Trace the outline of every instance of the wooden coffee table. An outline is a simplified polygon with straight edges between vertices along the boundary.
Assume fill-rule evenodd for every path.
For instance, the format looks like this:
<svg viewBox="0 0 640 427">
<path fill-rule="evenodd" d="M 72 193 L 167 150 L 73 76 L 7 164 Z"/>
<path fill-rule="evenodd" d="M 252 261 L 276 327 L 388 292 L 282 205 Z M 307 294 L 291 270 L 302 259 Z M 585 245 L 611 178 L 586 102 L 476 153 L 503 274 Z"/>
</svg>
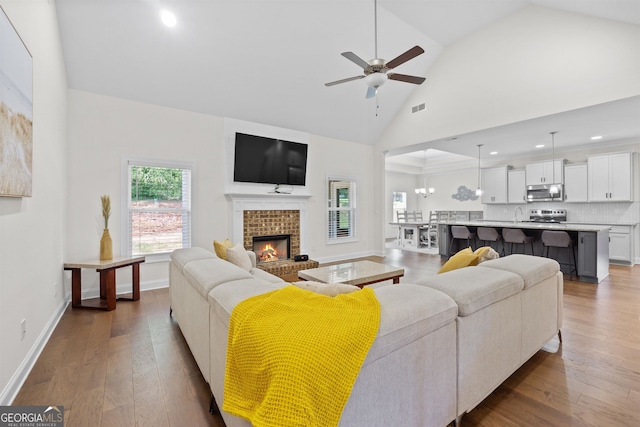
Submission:
<svg viewBox="0 0 640 427">
<path fill-rule="evenodd" d="M 298 271 L 298 276 L 300 279 L 325 283 L 344 283 L 354 285 L 361 288 L 366 285 L 392 279 L 394 284 L 398 284 L 400 279 L 404 274 L 404 269 L 371 261 L 357 261 Z"/>
</svg>

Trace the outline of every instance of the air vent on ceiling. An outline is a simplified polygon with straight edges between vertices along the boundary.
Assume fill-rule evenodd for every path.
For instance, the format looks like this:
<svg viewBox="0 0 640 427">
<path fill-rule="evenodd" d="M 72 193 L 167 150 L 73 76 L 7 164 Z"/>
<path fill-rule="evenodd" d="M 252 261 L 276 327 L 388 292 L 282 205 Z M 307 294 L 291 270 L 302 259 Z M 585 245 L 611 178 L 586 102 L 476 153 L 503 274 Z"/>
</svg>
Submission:
<svg viewBox="0 0 640 427">
<path fill-rule="evenodd" d="M 412 107 L 412 113 L 414 113 L 425 110 L 426 106 L 426 105 L 424 102 L 420 104 Z"/>
</svg>

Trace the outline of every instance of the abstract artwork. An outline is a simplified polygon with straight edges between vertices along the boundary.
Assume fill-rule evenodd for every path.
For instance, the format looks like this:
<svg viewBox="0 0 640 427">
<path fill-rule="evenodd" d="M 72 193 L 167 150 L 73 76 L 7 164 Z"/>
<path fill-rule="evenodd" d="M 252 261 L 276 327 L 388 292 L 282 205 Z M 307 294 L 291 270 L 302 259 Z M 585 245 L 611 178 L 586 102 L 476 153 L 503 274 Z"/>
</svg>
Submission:
<svg viewBox="0 0 640 427">
<path fill-rule="evenodd" d="M 0 161 L 0 196 L 27 197 L 32 196 L 32 166 L 33 144 L 32 134 L 33 120 L 32 91 L 32 57 L 2 8 L 0 7 Z"/>
</svg>

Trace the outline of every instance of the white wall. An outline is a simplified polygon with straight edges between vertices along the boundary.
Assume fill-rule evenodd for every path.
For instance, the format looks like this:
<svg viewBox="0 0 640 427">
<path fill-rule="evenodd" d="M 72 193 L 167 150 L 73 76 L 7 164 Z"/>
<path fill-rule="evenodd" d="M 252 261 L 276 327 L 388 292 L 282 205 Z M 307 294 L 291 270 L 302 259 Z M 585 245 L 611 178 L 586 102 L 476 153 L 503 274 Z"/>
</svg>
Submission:
<svg viewBox="0 0 640 427">
<path fill-rule="evenodd" d="M 0 405 L 10 404 L 65 306 L 64 296 L 61 287 L 63 276 L 63 257 L 65 245 L 65 218 L 67 197 L 64 171 L 66 166 L 66 120 L 67 86 L 54 3 L 43 0 L 21 1 L 7 1 L 1 0 L 0 4 L 31 53 L 33 60 L 33 190 L 31 198 L 0 198 Z M 26 320 L 26 336 L 22 340 L 20 322 Z"/>
<path fill-rule="evenodd" d="M 309 199 L 309 226 L 308 233 L 309 239 L 310 257 L 321 262 L 326 262 L 348 258 L 371 255 L 377 253 L 374 247 L 376 228 L 379 222 L 374 219 L 374 198 L 381 188 L 374 185 L 374 159 L 372 146 L 311 135 L 310 148 L 310 153 L 314 153 L 314 157 L 309 157 L 310 168 L 308 172 L 309 190 L 314 196 Z M 357 182 L 357 242 L 326 245 L 327 227 L 326 180 L 328 176 L 354 178 Z"/>
<path fill-rule="evenodd" d="M 68 259 L 83 259 L 97 256 L 102 228 L 100 208 L 100 196 L 107 193 L 112 197 L 112 213 L 110 224 L 115 256 L 120 254 L 121 240 L 121 227 L 127 223 L 121 218 L 121 176 L 120 163 L 122 155 L 191 161 L 196 162 L 196 174 L 194 178 L 192 245 L 211 249 L 213 240 L 221 240 L 231 235 L 231 201 L 225 194 L 224 179 L 227 168 L 225 156 L 224 118 L 216 117 L 78 91 L 69 90 L 69 157 L 68 180 L 69 205 L 68 226 Z M 371 214 L 373 204 L 372 165 L 373 147 L 311 135 L 310 140 L 307 190 L 312 196 L 309 200 L 308 231 L 309 255 L 314 259 L 327 260 L 372 254 L 371 234 L 373 226 Z M 326 246 L 326 232 L 325 182 L 328 175 L 340 175 L 357 179 L 358 211 L 358 242 Z M 168 278 L 167 262 L 141 264 L 141 287 L 148 288 L 166 285 Z M 100 282 L 95 272 L 87 271 L 83 273 L 83 291 L 97 291 Z M 130 276 L 124 272 L 118 275 L 119 287 L 130 283 Z"/>
<path fill-rule="evenodd" d="M 109 225 L 114 256 L 121 255 L 122 229 L 127 223 L 121 216 L 121 157 L 126 156 L 187 161 L 195 161 L 195 175 L 193 179 L 192 221 L 192 245 L 212 249 L 212 239 L 227 236 L 228 213 L 226 208 L 227 202 L 223 193 L 223 172 L 225 165 L 222 147 L 223 122 L 221 118 L 119 99 L 75 90 L 69 90 L 69 150 L 67 175 L 69 199 L 67 245 L 67 256 L 71 261 L 98 257 L 102 225 L 100 195 L 111 195 L 112 213 Z M 145 288 L 166 286 L 168 271 L 167 262 L 159 263 L 145 263 L 141 265 L 141 285 Z M 99 289 L 99 277 L 94 271 L 83 270 L 83 292 Z M 124 269 L 117 272 L 118 284 L 131 283 L 130 273 Z M 67 287 L 70 280 L 67 276 Z"/>
<path fill-rule="evenodd" d="M 536 6 L 531 6 L 506 17 L 502 20 L 446 47 L 427 75 L 427 79 L 411 96 L 376 144 L 380 150 L 415 144 L 571 110 L 640 94 L 638 79 L 640 72 L 640 26 L 602 19 Z M 425 100 L 428 108 L 419 115 L 411 114 L 409 106 Z"/>
</svg>

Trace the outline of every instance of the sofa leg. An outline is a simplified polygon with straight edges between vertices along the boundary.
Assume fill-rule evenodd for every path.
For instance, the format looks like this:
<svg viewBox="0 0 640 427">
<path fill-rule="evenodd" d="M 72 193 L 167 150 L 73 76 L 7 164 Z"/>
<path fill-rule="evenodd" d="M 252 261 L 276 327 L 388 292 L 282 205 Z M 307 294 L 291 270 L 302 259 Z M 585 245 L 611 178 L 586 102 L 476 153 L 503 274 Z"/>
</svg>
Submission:
<svg viewBox="0 0 640 427">
<path fill-rule="evenodd" d="M 215 401 L 213 394 L 211 396 L 209 412 L 211 413 L 209 414 L 219 414 L 219 410 Z"/>
<path fill-rule="evenodd" d="M 461 425 L 462 419 L 464 414 L 462 414 L 457 417 L 456 418 L 454 422 L 455 427 L 460 427 Z"/>
<path fill-rule="evenodd" d="M 558 330 L 558 338 L 560 343 L 562 343 L 562 339 L 561 330 Z"/>
<path fill-rule="evenodd" d="M 169 315 L 171 318 L 172 314 L 172 308 L 170 305 L 170 311 Z"/>
</svg>

